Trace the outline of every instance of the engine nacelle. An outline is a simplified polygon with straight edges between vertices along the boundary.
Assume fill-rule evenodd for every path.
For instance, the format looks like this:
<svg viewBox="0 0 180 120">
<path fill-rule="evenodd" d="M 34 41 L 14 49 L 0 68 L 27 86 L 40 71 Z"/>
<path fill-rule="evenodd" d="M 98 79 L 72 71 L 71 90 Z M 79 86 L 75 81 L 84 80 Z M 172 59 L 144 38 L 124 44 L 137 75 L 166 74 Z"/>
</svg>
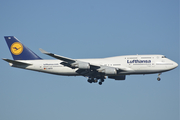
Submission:
<svg viewBox="0 0 180 120">
<path fill-rule="evenodd" d="M 78 66 L 79 69 L 90 69 L 90 67 L 89 63 L 79 63 Z"/>
<path fill-rule="evenodd" d="M 82 62 L 80 63 L 72 64 L 71 66 L 81 69 L 90 69 L 90 64 L 88 63 Z"/>
<path fill-rule="evenodd" d="M 117 74 L 117 70 L 114 68 L 106 68 L 103 72 L 107 75 L 116 75 Z"/>
<path fill-rule="evenodd" d="M 118 80 L 125 80 L 126 78 L 126 76 L 125 75 L 122 75 L 118 76 L 108 76 L 108 78 Z"/>
</svg>

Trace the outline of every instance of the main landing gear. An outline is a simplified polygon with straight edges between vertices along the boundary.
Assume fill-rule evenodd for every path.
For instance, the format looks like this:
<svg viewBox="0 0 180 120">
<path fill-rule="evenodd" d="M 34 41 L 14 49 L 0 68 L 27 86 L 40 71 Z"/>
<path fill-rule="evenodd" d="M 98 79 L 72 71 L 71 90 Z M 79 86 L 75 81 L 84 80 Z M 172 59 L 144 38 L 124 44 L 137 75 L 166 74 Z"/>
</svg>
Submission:
<svg viewBox="0 0 180 120">
<path fill-rule="evenodd" d="M 161 73 L 159 73 L 158 76 L 157 80 L 160 81 L 162 79 L 160 77 Z"/>
<path fill-rule="evenodd" d="M 97 83 L 98 81 L 98 79 L 96 78 L 89 78 L 87 81 L 90 83 Z M 102 82 L 104 82 L 104 79 L 99 79 L 99 85 L 102 85 Z"/>
<path fill-rule="evenodd" d="M 102 82 L 104 82 L 104 79 L 100 79 L 99 84 L 100 85 L 102 85 Z"/>
</svg>

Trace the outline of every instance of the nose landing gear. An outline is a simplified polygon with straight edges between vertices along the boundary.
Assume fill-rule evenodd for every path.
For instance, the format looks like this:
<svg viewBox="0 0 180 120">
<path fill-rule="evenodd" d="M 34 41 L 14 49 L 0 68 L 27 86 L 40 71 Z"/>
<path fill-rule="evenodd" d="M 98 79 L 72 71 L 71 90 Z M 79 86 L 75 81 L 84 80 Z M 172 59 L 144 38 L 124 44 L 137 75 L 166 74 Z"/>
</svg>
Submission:
<svg viewBox="0 0 180 120">
<path fill-rule="evenodd" d="M 162 79 L 160 77 L 161 73 L 159 73 L 158 76 L 157 80 L 160 81 Z"/>
</svg>

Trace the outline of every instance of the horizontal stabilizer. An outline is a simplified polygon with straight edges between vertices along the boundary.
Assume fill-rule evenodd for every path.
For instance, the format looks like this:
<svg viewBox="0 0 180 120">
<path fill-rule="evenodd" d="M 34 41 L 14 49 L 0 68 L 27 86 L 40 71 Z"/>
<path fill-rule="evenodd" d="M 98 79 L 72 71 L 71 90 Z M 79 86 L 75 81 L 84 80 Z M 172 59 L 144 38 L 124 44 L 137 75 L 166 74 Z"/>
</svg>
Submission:
<svg viewBox="0 0 180 120">
<path fill-rule="evenodd" d="M 8 61 L 6 62 L 18 65 L 32 65 L 32 64 L 24 62 L 12 60 L 3 58 L 3 60 Z"/>
</svg>

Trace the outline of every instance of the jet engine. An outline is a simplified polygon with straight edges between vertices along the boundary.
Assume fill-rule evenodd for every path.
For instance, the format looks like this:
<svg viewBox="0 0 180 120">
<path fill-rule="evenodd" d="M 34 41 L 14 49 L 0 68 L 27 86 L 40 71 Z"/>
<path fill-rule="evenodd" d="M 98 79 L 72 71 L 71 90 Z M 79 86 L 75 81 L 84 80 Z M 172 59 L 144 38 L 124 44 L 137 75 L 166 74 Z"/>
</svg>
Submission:
<svg viewBox="0 0 180 120">
<path fill-rule="evenodd" d="M 117 74 L 117 70 L 114 68 L 106 68 L 106 70 L 105 68 L 103 72 L 107 75 L 116 75 Z"/>
<path fill-rule="evenodd" d="M 70 66 L 75 67 L 81 69 L 90 69 L 90 64 L 85 62 L 81 62 L 79 63 L 73 64 Z"/>
</svg>

